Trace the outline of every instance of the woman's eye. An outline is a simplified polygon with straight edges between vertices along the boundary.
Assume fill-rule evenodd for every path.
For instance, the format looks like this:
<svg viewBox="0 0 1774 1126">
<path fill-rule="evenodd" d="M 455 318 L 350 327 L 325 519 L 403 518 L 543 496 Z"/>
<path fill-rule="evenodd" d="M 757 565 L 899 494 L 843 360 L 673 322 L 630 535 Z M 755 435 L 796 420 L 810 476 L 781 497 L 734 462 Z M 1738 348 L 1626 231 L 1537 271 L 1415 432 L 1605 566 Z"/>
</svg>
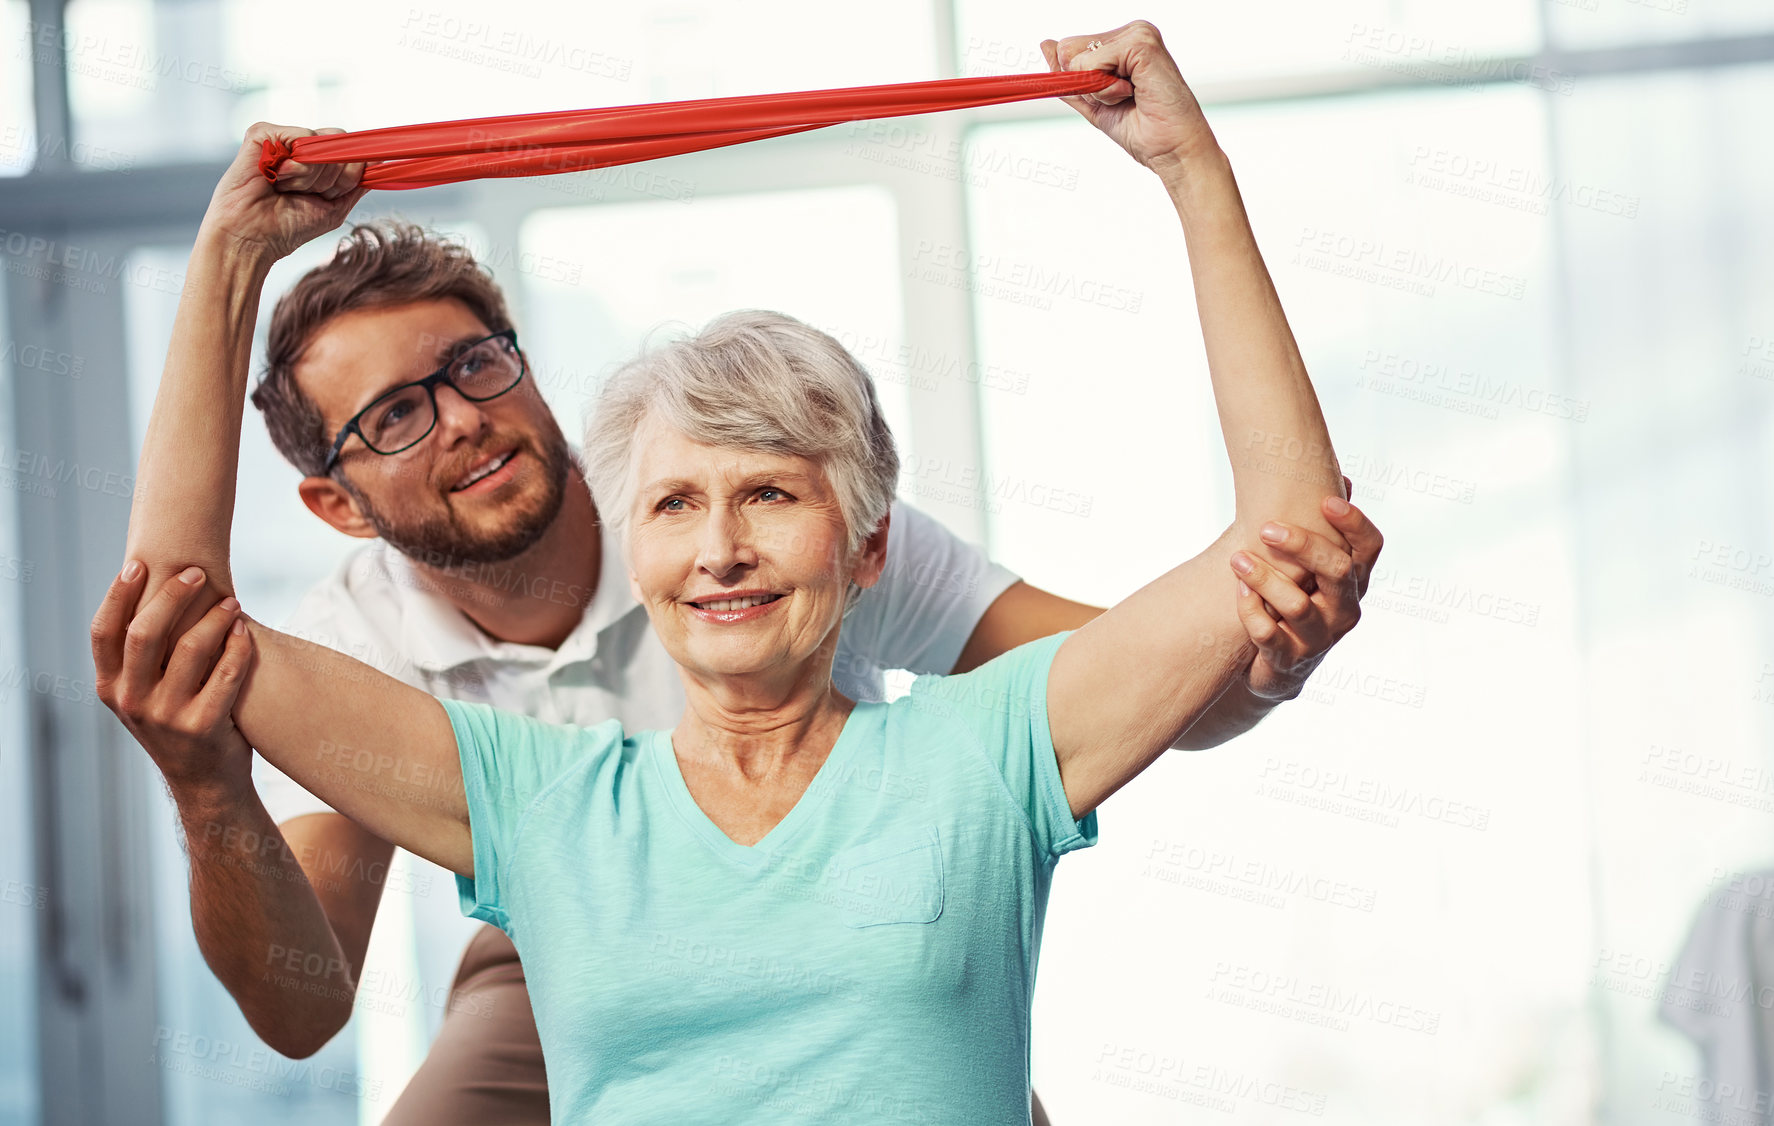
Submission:
<svg viewBox="0 0 1774 1126">
<path fill-rule="evenodd" d="M 675 497 L 670 497 L 659 503 L 658 509 L 662 511 L 682 511 L 683 498 Z"/>
<path fill-rule="evenodd" d="M 766 488 L 759 491 L 758 495 L 761 500 L 769 501 L 780 499 L 787 499 L 787 494 L 781 490 L 774 488 Z"/>
</svg>

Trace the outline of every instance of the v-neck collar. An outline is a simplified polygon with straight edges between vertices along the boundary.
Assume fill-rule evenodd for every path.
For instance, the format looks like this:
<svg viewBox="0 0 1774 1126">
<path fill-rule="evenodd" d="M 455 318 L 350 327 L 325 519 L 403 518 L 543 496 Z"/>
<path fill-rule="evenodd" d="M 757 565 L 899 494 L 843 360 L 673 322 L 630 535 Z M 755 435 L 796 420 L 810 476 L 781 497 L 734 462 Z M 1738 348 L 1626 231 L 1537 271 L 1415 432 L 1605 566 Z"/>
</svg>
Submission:
<svg viewBox="0 0 1774 1126">
<path fill-rule="evenodd" d="M 752 845 L 741 845 L 719 828 L 695 801 L 681 773 L 669 730 L 651 731 L 653 765 L 672 803 L 692 833 L 723 857 L 744 867 L 755 868 L 763 863 L 811 817 L 832 787 L 825 782 L 843 769 L 843 762 L 851 756 L 862 724 L 860 717 L 865 710 L 877 706 L 858 700 L 853 706 L 830 752 L 791 810 L 760 839 Z"/>
</svg>

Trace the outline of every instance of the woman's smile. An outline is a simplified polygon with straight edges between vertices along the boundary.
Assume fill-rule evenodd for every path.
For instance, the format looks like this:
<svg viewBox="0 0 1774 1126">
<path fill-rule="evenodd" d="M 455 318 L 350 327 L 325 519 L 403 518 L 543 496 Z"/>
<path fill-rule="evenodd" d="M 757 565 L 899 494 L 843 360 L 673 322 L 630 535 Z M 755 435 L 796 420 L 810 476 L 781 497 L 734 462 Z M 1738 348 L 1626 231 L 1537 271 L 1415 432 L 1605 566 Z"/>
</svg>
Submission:
<svg viewBox="0 0 1774 1126">
<path fill-rule="evenodd" d="M 694 616 L 702 621 L 719 624 L 749 622 L 772 613 L 786 597 L 781 593 L 762 591 L 743 591 L 739 592 L 724 592 L 719 595 L 684 602 Z"/>
</svg>

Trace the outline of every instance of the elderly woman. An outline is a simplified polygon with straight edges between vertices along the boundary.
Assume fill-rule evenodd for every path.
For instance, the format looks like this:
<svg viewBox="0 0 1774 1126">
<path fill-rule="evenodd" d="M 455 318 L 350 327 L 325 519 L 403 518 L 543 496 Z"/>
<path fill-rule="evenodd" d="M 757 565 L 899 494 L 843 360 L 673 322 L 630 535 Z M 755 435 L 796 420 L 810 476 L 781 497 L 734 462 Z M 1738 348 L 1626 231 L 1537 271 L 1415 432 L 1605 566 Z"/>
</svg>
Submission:
<svg viewBox="0 0 1774 1126">
<path fill-rule="evenodd" d="M 833 689 L 830 670 L 846 606 L 881 575 L 899 459 L 867 376 L 833 339 L 780 314 L 736 313 L 637 361 L 609 383 L 586 439 L 589 475 L 599 512 L 622 542 L 631 584 L 683 679 L 687 708 L 669 732 L 551 725 L 479 704 L 435 699 L 341 655 L 251 623 L 228 598 L 203 611 L 198 566 L 225 558 L 226 479 L 208 497 L 192 489 L 231 461 L 157 410 L 144 450 L 130 562 L 99 613 L 103 622 L 135 614 L 129 643 L 142 647 L 193 621 L 167 668 L 195 681 L 206 670 L 193 659 L 228 638 L 208 680 L 254 748 L 298 781 L 382 837 L 459 872 L 463 909 L 508 931 L 527 969 L 557 1121 L 1027 1121 L 1030 1007 L 1049 884 L 1059 856 L 1096 840 L 1095 807 L 1149 765 L 1240 675 L 1264 633 L 1300 611 L 1259 545 L 1253 523 L 1272 516 L 1341 540 L 1317 510 L 1339 481 L 1323 419 L 1247 224 L 1229 168 L 1154 28 L 1137 23 L 1098 39 L 1043 44 L 1053 66 L 1113 69 L 1127 81 L 1075 107 L 1161 176 L 1184 222 L 1219 414 L 1233 461 L 1236 519 L 1215 542 L 1077 631 L 1030 643 L 962 676 L 921 678 L 894 704 L 854 703 Z M 1280 473 L 1264 472 L 1241 455 L 1254 444 L 1320 452 Z"/>
</svg>

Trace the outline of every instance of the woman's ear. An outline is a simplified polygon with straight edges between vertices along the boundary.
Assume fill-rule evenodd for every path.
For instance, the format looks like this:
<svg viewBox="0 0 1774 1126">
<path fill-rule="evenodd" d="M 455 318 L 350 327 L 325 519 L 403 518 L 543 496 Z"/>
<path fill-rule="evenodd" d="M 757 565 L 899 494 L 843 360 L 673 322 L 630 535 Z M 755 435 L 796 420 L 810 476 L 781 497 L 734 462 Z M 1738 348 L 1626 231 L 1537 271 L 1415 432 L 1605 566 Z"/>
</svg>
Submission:
<svg viewBox="0 0 1774 1126">
<path fill-rule="evenodd" d="M 885 568 L 891 513 L 890 509 L 872 533 L 863 541 L 852 573 L 854 583 L 863 588 L 870 588 L 878 582 Z"/>
<path fill-rule="evenodd" d="M 326 523 L 345 534 L 359 538 L 377 538 L 379 533 L 365 516 L 356 500 L 333 478 L 325 476 L 307 476 L 298 483 L 298 494 L 307 508 Z"/>
</svg>

